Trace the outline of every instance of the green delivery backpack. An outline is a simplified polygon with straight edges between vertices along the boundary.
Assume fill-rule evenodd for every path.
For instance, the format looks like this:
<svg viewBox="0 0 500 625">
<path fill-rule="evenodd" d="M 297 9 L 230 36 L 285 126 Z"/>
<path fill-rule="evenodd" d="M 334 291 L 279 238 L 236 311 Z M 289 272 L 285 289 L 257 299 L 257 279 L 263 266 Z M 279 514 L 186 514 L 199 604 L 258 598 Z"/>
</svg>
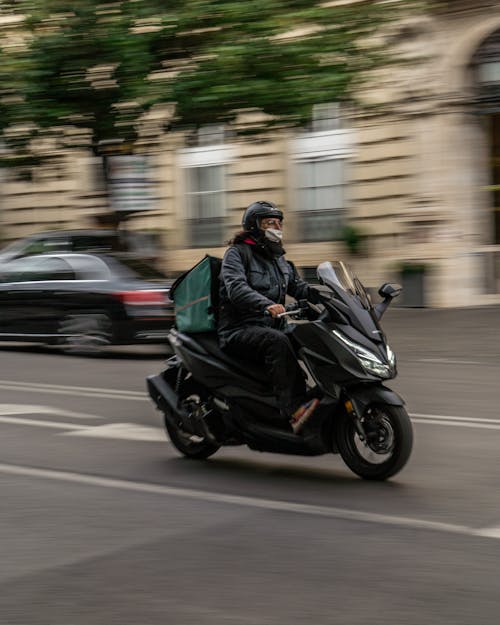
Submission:
<svg viewBox="0 0 500 625">
<path fill-rule="evenodd" d="M 219 276 L 222 260 L 216 257 L 205 254 L 205 257 L 189 270 L 180 276 L 173 284 L 168 295 L 174 302 L 177 329 L 182 332 L 195 333 L 215 331 L 217 322 L 217 310 L 219 283 Z"/>
<path fill-rule="evenodd" d="M 205 257 L 185 273 L 178 277 L 172 285 L 169 294 L 170 298 L 174 301 L 174 306 L 176 318 L 176 327 L 180 332 L 192 333 L 211 332 L 216 331 L 218 316 L 219 288 L 219 278 L 222 262 L 220 258 L 205 254 Z M 237 245 L 242 255 L 245 267 L 249 266 L 252 253 L 248 245 Z"/>
</svg>

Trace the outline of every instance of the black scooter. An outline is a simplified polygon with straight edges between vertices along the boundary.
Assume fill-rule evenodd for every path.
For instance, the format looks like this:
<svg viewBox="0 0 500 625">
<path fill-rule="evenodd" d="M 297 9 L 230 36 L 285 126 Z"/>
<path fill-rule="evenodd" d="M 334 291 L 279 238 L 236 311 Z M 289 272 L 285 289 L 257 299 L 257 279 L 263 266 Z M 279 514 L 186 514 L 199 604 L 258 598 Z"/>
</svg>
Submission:
<svg viewBox="0 0 500 625">
<path fill-rule="evenodd" d="M 322 303 L 315 305 L 304 302 L 284 314 L 299 320 L 289 328 L 289 335 L 310 387 L 314 387 L 322 401 L 299 432 L 294 433 L 289 423 L 281 416 L 266 373 L 261 367 L 229 356 L 220 349 L 215 334 L 186 334 L 173 329 L 168 336 L 175 355 L 166 362 L 166 368 L 159 374 L 146 378 L 150 397 L 164 416 L 165 427 L 172 444 L 188 458 L 206 459 L 223 446 L 244 444 L 253 450 L 307 456 L 338 452 L 349 468 L 363 479 L 385 480 L 402 469 L 411 454 L 413 436 L 411 423 L 402 399 L 381 383 L 396 376 L 396 361 L 378 322 L 390 303 L 402 290 L 399 285 L 386 283 L 379 290 L 382 301 L 373 307 L 370 297 L 358 279 L 343 262 L 326 262 L 317 267 Z"/>
</svg>

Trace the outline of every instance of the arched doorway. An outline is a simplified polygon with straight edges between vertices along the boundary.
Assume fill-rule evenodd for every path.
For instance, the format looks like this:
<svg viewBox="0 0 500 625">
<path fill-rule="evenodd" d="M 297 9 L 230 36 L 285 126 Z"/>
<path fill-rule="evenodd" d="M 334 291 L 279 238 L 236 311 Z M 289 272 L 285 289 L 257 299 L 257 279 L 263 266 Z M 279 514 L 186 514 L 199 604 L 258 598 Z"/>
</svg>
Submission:
<svg viewBox="0 0 500 625">
<path fill-rule="evenodd" d="M 489 160 L 489 186 L 491 202 L 491 218 L 490 243 L 492 247 L 487 257 L 487 282 L 489 291 L 499 293 L 500 289 L 500 31 L 499 29 L 485 39 L 474 56 L 473 64 L 476 92 L 475 102 L 477 111 L 483 118 L 488 138 Z"/>
</svg>

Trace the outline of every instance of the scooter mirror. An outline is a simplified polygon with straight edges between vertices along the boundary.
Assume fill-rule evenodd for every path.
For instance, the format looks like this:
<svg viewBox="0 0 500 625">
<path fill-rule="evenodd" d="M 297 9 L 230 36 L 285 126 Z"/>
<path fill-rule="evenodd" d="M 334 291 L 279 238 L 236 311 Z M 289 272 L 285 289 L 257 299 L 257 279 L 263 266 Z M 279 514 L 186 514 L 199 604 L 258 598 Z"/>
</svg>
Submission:
<svg viewBox="0 0 500 625">
<path fill-rule="evenodd" d="M 388 298 L 392 299 L 400 295 L 403 289 L 401 285 L 394 283 L 384 283 L 379 289 L 378 293 L 383 299 Z"/>
</svg>

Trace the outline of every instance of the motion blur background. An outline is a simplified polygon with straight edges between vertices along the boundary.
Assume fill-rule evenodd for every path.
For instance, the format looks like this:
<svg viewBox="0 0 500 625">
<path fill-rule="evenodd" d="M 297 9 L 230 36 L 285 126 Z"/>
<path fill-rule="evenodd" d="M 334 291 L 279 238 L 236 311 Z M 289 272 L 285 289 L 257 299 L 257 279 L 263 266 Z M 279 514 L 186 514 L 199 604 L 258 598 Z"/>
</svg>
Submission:
<svg viewBox="0 0 500 625">
<path fill-rule="evenodd" d="M 392 279 L 402 282 L 406 291 L 399 305 L 444 307 L 500 303 L 500 10 L 493 0 L 403 1 L 258 2 L 250 3 L 202 1 L 168 2 L 168 9 L 153 1 L 123 2 L 0 2 L 1 109 L 3 136 L 0 196 L 0 238 L 5 244 L 38 231 L 82 227 L 103 223 L 148 233 L 159 250 L 159 267 L 174 277 L 197 261 L 206 251 L 221 256 L 228 239 L 239 226 L 243 208 L 256 199 L 274 200 L 286 213 L 285 243 L 287 252 L 306 278 L 313 280 L 318 262 L 339 257 L 351 263 L 367 287 Z"/>
<path fill-rule="evenodd" d="M 226 447 L 205 463 L 180 458 L 161 430 L 162 418 L 146 395 L 145 378 L 163 367 L 165 346 L 112 347 L 98 358 L 67 357 L 44 346 L 4 346 L 0 350 L 0 625 L 297 625 L 305 623 L 352 625 L 497 625 L 499 621 L 500 493 L 498 488 L 500 251 L 500 5 L 494 0 L 0 0 L 0 247 L 38 232 L 88 228 L 113 228 L 143 242 L 141 252 L 172 278 L 209 253 L 221 256 L 247 205 L 261 199 L 274 201 L 285 211 L 284 246 L 306 279 L 314 280 L 317 263 L 338 258 L 350 263 L 368 288 L 395 279 L 405 290 L 384 317 L 383 326 L 398 357 L 399 377 L 389 385 L 403 397 L 414 425 L 415 447 L 405 471 L 387 483 L 369 483 L 353 476 L 336 456 L 304 458 L 257 453 L 241 447 Z"/>
</svg>

